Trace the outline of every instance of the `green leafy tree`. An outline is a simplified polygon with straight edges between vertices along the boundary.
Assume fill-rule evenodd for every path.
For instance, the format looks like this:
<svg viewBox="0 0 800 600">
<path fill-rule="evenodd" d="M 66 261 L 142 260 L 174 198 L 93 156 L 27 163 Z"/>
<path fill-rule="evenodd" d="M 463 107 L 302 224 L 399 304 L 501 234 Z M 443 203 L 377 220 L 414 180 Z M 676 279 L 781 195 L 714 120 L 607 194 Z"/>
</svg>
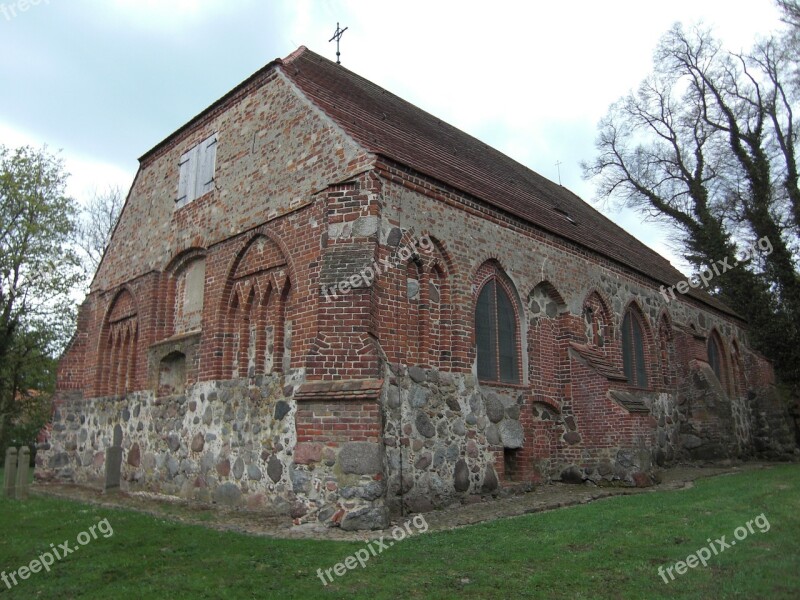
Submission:
<svg viewBox="0 0 800 600">
<path fill-rule="evenodd" d="M 65 346 L 73 330 L 75 319 L 75 302 L 71 294 L 81 285 L 83 273 L 78 255 L 74 248 L 76 229 L 77 205 L 65 192 L 66 175 L 61 160 L 46 151 L 23 147 L 12 150 L 0 145 L 0 437 L 0 449 L 4 448 L 26 401 L 35 395 L 51 393 L 54 387 L 56 358 Z"/>
</svg>

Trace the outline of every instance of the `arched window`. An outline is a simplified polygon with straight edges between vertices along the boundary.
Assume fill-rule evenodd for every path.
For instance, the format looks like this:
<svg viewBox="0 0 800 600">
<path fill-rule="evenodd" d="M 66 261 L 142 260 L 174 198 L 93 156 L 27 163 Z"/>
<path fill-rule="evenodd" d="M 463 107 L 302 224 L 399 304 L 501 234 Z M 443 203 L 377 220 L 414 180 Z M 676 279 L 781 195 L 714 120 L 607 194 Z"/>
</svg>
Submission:
<svg viewBox="0 0 800 600">
<path fill-rule="evenodd" d="M 493 277 L 486 282 L 479 295 L 476 307 L 475 320 L 478 366 L 478 378 L 482 380 L 516 384 L 520 382 L 517 340 L 517 330 L 516 315 L 511 300 L 502 285 Z"/>
<path fill-rule="evenodd" d="M 122 395 L 136 389 L 137 362 L 139 333 L 137 307 L 135 300 L 128 290 L 123 289 L 114 299 L 107 314 L 101 335 L 101 352 L 98 387 L 100 395 Z"/>
<path fill-rule="evenodd" d="M 262 374 L 270 374 L 288 367 L 289 349 L 285 345 L 285 340 L 291 324 L 286 318 L 291 286 L 286 260 L 279 246 L 265 235 L 257 235 L 250 240 L 234 262 L 227 284 L 228 293 L 223 342 L 222 378 L 253 377 Z"/>
<path fill-rule="evenodd" d="M 721 384 L 723 382 L 722 371 L 722 362 L 720 348 L 716 336 L 713 335 L 709 337 L 707 346 L 708 362 Z"/>
<path fill-rule="evenodd" d="M 629 383 L 637 387 L 646 388 L 648 383 L 647 379 L 644 348 L 644 339 L 643 328 L 638 316 L 632 310 L 628 310 L 625 315 L 622 327 L 622 341 L 623 363 L 624 372 Z"/>
</svg>

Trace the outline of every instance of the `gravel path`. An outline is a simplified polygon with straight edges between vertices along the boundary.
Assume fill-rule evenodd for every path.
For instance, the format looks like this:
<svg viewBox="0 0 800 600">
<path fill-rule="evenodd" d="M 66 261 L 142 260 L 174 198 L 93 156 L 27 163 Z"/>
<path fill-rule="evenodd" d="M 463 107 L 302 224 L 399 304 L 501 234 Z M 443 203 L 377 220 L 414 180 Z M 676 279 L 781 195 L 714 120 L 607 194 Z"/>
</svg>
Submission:
<svg viewBox="0 0 800 600">
<path fill-rule="evenodd" d="M 94 489 L 69 484 L 37 483 L 30 488 L 33 494 L 68 499 L 110 508 L 123 508 L 179 522 L 199 525 L 223 531 L 232 531 L 253 535 L 289 539 L 317 539 L 362 541 L 388 535 L 391 530 L 350 532 L 313 523 L 294 526 L 287 516 L 273 516 L 243 509 L 232 509 L 166 496 L 142 492 L 127 493 L 123 492 L 104 493 Z M 734 465 L 680 466 L 661 472 L 662 482 L 649 488 L 600 487 L 589 484 L 578 485 L 557 483 L 538 485 L 533 491 L 508 497 L 463 505 L 459 504 L 424 514 L 430 531 L 442 531 L 493 520 L 587 503 L 614 496 L 650 493 L 691 488 L 694 481 L 701 478 L 771 468 L 774 464 L 753 462 Z M 404 521 L 411 517 L 393 519 L 393 525 Z"/>
</svg>

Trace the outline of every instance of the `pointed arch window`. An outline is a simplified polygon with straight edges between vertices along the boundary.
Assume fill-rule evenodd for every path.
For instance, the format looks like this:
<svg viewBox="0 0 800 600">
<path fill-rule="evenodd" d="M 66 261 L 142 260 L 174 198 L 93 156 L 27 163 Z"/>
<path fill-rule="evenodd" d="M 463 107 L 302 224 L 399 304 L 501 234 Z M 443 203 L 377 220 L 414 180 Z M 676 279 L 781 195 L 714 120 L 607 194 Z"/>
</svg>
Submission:
<svg viewBox="0 0 800 600">
<path fill-rule="evenodd" d="M 722 371 L 722 365 L 720 348 L 715 336 L 709 336 L 707 347 L 708 361 L 719 382 L 723 382 Z"/>
<path fill-rule="evenodd" d="M 622 327 L 622 344 L 624 372 L 629 383 L 637 387 L 646 388 L 648 384 L 646 371 L 643 328 L 638 316 L 633 311 L 628 310 L 625 315 Z"/>
<path fill-rule="evenodd" d="M 137 361 L 139 334 L 137 309 L 135 300 L 128 290 L 123 289 L 112 302 L 103 326 L 103 349 L 101 354 L 98 385 L 100 394 L 119 396 L 136 389 Z"/>
<path fill-rule="evenodd" d="M 516 384 L 520 382 L 518 346 L 518 330 L 515 313 L 512 302 L 508 294 L 495 278 L 491 278 L 484 285 L 478 297 L 475 316 L 478 368 L 478 378 L 482 380 Z"/>
<path fill-rule="evenodd" d="M 256 235 L 248 241 L 236 260 L 228 279 L 227 287 L 229 296 L 226 301 L 225 334 L 222 339 L 222 365 L 221 376 L 225 378 L 250 378 L 263 374 L 267 375 L 289 368 L 291 353 L 285 341 L 291 339 L 291 320 L 287 319 L 292 287 L 285 257 L 277 243 L 265 235 Z"/>
</svg>

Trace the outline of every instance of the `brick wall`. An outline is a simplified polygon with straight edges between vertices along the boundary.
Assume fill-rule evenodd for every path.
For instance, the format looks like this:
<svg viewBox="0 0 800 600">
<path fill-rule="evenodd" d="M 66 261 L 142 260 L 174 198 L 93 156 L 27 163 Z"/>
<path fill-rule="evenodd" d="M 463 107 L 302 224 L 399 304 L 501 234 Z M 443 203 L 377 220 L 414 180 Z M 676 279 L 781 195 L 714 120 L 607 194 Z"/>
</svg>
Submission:
<svg viewBox="0 0 800 600">
<path fill-rule="evenodd" d="M 332 446 L 337 446 L 346 442 L 378 442 L 381 436 L 381 422 L 378 405 L 373 401 L 338 401 L 334 402 L 300 402 L 296 413 L 297 425 L 297 443 L 310 442 L 317 442 Z"/>
<path fill-rule="evenodd" d="M 245 455 L 255 475 L 271 468 L 272 481 L 303 481 L 281 498 L 291 502 L 302 496 L 297 514 L 319 509 L 321 500 L 308 490 L 314 476 L 336 499 L 338 455 L 366 489 L 346 492 L 373 503 L 397 495 L 411 507 L 424 507 L 430 490 L 442 505 L 465 493 L 493 493 L 498 483 L 551 479 L 621 479 L 638 485 L 651 473 L 651 461 L 663 465 L 687 455 L 745 455 L 752 450 L 750 394 L 775 382 L 769 363 L 747 349 L 745 323 L 684 297 L 665 302 L 656 282 L 399 165 L 367 153 L 308 102 L 278 70 L 261 74 L 206 115 L 144 157 L 110 247 L 80 312 L 78 330 L 59 367 L 58 387 L 62 397 L 113 398 L 120 404 L 131 393 L 160 420 L 163 396 L 179 412 L 183 393 L 221 422 L 246 426 L 250 410 L 260 427 L 275 427 L 269 449 Z M 511 300 L 519 383 L 480 382 L 476 376 L 475 306 L 481 289 L 492 278 Z M 176 210 L 179 159 L 189 148 L 217 132 L 217 166 L 213 190 Z M 633 387 L 624 376 L 621 331 L 626 312 L 631 310 L 642 325 L 647 386 Z M 721 349 L 722 382 L 709 379 L 707 340 L 713 335 Z M 218 393 L 230 384 L 247 409 L 232 416 Z M 276 404 L 272 416 L 259 408 L 259 398 Z M 220 456 L 230 451 L 213 433 L 216 451 Z M 302 444 L 302 461 L 291 458 L 294 443 Z M 141 437 L 141 447 L 162 443 Z"/>
<path fill-rule="evenodd" d="M 586 251 L 519 222 L 481 203 L 387 161 L 378 164 L 384 178 L 383 243 L 389 245 L 389 231 L 398 226 L 405 237 L 428 235 L 437 241 L 437 250 L 447 258 L 451 303 L 445 310 L 453 351 L 449 362 L 422 359 L 403 350 L 409 335 L 403 306 L 396 305 L 381 315 L 396 314 L 394 319 L 380 319 L 377 333 L 389 361 L 464 372 L 472 371 L 475 363 L 473 316 L 475 294 L 489 264 L 496 264 L 518 295 L 523 312 L 517 316 L 521 332 L 520 357 L 525 373 L 525 402 L 520 419 L 526 430 L 526 445 L 515 452 L 514 461 L 523 477 L 535 477 L 544 465 L 551 469 L 556 462 L 589 468 L 606 459 L 613 460 L 620 449 L 654 449 L 660 424 L 650 415 L 619 404 L 609 394 L 610 389 L 640 396 L 646 408 L 659 394 L 671 398 L 670 404 L 677 404 L 680 394 L 697 394 L 690 383 L 693 361 L 707 361 L 706 343 L 709 335 L 719 336 L 724 362 L 722 387 L 727 394 L 742 398 L 745 379 L 753 388 L 770 384 L 771 378 L 741 359 L 739 374 L 735 374 L 730 356 L 733 340 L 745 337 L 744 323 L 708 310 L 695 300 L 684 298 L 666 304 L 655 283 Z M 647 386 L 640 390 L 626 381 L 623 371 L 621 329 L 626 310 L 634 311 L 642 325 Z M 387 296 L 381 303 L 403 302 L 404 281 L 410 275 L 398 269 L 378 284 L 377 293 Z M 729 450 L 736 447 L 736 435 L 718 414 L 710 414 L 706 428 L 710 440 L 729 436 Z M 592 358 L 588 365 L 567 352 L 571 343 L 585 345 Z M 553 422 L 542 422 L 533 414 L 554 411 Z M 501 448 L 494 451 L 498 469 L 504 470 Z M 586 308 L 592 308 L 594 328 L 587 322 Z M 425 327 L 425 315 L 421 312 L 414 317 Z"/>
</svg>

